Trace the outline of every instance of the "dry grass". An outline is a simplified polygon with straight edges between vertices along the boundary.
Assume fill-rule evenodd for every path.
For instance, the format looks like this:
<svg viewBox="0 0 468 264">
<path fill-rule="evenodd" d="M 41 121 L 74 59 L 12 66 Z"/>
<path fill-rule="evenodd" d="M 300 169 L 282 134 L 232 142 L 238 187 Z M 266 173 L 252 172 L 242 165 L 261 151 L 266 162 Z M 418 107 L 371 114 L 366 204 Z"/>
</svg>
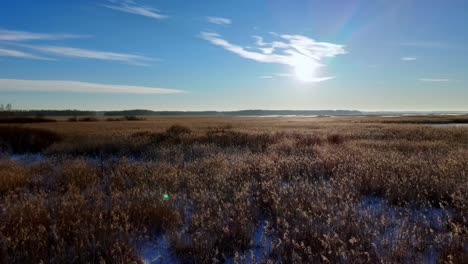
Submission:
<svg viewBox="0 0 468 264">
<path fill-rule="evenodd" d="M 467 245 L 468 241 L 468 133 L 465 128 L 435 127 L 410 124 L 386 124 L 358 119 L 290 118 L 154 118 L 139 122 L 111 122 L 30 124 L 34 128 L 50 129 L 59 133 L 63 140 L 43 149 L 46 159 L 32 163 L 0 159 L 0 262 L 9 263 L 39 262 L 56 263 L 97 263 L 103 261 L 114 263 L 142 262 L 138 250 L 141 241 L 151 241 L 163 233 L 169 237 L 170 250 L 178 260 L 190 263 L 206 263 L 230 261 L 241 263 L 261 262 L 306 263 L 330 262 L 335 263 L 423 263 L 466 263 L 468 259 Z M 260 226 L 264 231 L 261 240 L 256 237 Z"/>
<path fill-rule="evenodd" d="M 49 118 L 39 117 L 0 117 L 0 123 L 7 124 L 15 124 L 34 123 L 39 123 L 56 122 L 57 120 Z"/>
<path fill-rule="evenodd" d="M 18 163 L 10 160 L 4 159 L 0 159 L 0 193 L 2 193 L 24 187 L 28 185 L 31 179 L 26 175 L 26 169 Z"/>
<path fill-rule="evenodd" d="M 44 150 L 51 145 L 60 141 L 61 140 L 61 136 L 53 132 L 48 130 L 24 127 L 14 126 L 4 126 L 0 128 L 0 152 L 22 153 L 33 152 L 39 152 Z"/>
</svg>

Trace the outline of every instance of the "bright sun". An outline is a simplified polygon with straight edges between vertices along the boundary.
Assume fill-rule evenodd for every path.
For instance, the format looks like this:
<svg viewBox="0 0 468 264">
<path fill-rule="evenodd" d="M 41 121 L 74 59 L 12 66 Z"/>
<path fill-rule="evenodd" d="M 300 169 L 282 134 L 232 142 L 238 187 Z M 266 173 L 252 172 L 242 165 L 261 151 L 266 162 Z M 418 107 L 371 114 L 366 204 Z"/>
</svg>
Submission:
<svg viewBox="0 0 468 264">
<path fill-rule="evenodd" d="M 324 66 L 315 60 L 308 57 L 299 55 L 296 55 L 291 57 L 291 61 L 290 63 L 294 70 L 294 74 L 296 79 L 303 82 L 314 82 L 322 79 L 317 76 L 319 68 Z"/>
</svg>

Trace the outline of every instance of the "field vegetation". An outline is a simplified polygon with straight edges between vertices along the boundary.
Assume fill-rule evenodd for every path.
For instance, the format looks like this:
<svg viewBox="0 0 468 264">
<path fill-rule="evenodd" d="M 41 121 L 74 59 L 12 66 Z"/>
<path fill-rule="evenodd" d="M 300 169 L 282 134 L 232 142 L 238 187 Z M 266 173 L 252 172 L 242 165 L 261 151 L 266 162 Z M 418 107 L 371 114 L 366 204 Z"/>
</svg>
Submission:
<svg viewBox="0 0 468 264">
<path fill-rule="evenodd" d="M 404 121 L 387 122 L 385 118 L 249 118 L 227 117 L 153 117 L 137 122 L 110 122 L 100 119 L 93 122 L 58 122 L 0 126 L 0 263 L 140 263 L 144 261 L 158 263 L 182 262 L 191 263 L 468 263 L 468 127 L 433 126 Z"/>
<path fill-rule="evenodd" d="M 1 117 L 0 115 L 0 124 L 15 124 L 34 123 L 41 123 L 52 122 L 56 122 L 56 120 L 51 118 L 47 118 L 36 116 L 38 117 Z"/>
</svg>

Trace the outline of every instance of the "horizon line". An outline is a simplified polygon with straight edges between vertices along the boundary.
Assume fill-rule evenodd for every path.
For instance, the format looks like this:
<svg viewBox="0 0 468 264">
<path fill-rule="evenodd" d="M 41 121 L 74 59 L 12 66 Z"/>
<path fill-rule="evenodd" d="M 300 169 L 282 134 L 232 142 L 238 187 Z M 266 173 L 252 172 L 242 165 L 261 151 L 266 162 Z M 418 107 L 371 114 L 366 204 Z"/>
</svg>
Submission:
<svg viewBox="0 0 468 264">
<path fill-rule="evenodd" d="M 468 114 L 468 110 L 368 110 L 346 109 L 259 109 L 254 109 L 224 110 L 162 110 L 140 109 L 134 108 L 136 109 L 110 110 L 91 110 L 69 109 L 13 109 L 9 111 L 5 110 L 1 111 L 0 112 L 18 112 L 51 111 L 51 112 L 55 111 L 59 112 L 60 111 L 88 112 L 122 112 L 139 111 L 156 112 L 154 113 L 163 112 L 178 112 L 182 113 L 201 112 L 210 112 L 227 113 L 234 112 L 257 111 L 263 111 L 267 112 L 270 111 L 280 112 L 278 111 L 291 112 L 308 112 L 339 111 L 350 112 L 373 113 L 463 113 Z"/>
</svg>

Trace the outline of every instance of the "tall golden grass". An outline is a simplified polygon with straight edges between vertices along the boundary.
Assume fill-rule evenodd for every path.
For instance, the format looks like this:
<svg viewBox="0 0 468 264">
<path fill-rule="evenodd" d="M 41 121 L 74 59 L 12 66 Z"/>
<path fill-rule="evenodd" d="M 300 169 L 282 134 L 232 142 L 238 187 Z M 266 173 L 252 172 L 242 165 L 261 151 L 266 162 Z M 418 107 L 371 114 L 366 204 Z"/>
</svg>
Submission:
<svg viewBox="0 0 468 264">
<path fill-rule="evenodd" d="M 31 163 L 4 158 L 0 160 L 0 263 L 117 263 L 142 262 L 138 244 L 142 241 L 151 241 L 163 232 L 169 237 L 169 249 L 177 260 L 190 263 L 215 263 L 230 260 L 239 263 L 257 262 L 258 257 L 245 258 L 245 252 L 263 253 L 259 261 L 274 263 L 402 263 L 466 263 L 468 259 L 468 131 L 464 128 L 436 127 L 408 124 L 386 124 L 355 120 L 326 120 L 274 119 L 212 119 L 200 118 L 167 120 L 163 118 L 159 121 L 70 123 L 31 124 L 36 128 L 57 130 L 61 139 L 43 149 L 45 159 Z M 264 226 L 266 239 L 259 246 L 254 234 L 260 226 Z M 258 251 L 260 246 L 271 250 Z M 104 133 L 101 129 L 106 126 L 110 128 Z"/>
</svg>

